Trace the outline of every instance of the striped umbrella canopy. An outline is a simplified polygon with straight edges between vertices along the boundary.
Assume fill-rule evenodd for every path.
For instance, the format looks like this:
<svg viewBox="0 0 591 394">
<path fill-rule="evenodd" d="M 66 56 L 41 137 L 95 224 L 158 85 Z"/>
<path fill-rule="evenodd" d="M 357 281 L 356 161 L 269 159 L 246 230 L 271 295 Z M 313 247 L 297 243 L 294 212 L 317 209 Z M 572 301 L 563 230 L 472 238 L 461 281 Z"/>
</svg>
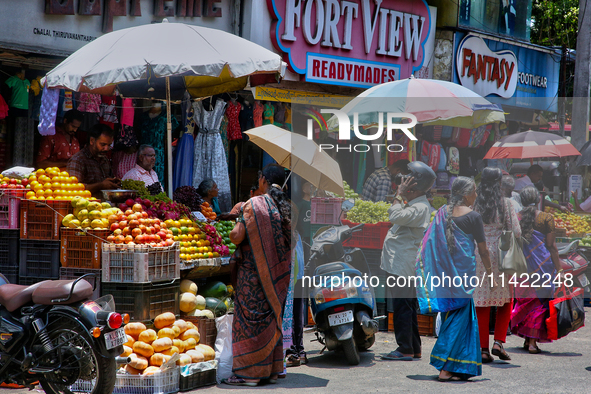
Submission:
<svg viewBox="0 0 591 394">
<path fill-rule="evenodd" d="M 578 156 L 580 153 L 569 141 L 558 135 L 550 133 L 528 130 L 528 131 L 506 136 L 494 144 L 483 159 L 523 159 L 553 157 Z"/>
<path fill-rule="evenodd" d="M 409 113 L 417 117 L 417 123 L 467 128 L 471 129 L 486 124 L 505 121 L 503 110 L 499 105 L 490 102 L 481 96 L 460 85 L 445 81 L 429 79 L 419 79 L 412 77 L 407 79 L 390 82 L 375 86 L 363 92 L 341 109 L 351 118 L 357 112 L 359 125 L 376 125 L 379 121 L 379 113 Z M 335 130 L 338 126 L 338 120 L 335 115 L 328 122 L 328 130 Z"/>
</svg>

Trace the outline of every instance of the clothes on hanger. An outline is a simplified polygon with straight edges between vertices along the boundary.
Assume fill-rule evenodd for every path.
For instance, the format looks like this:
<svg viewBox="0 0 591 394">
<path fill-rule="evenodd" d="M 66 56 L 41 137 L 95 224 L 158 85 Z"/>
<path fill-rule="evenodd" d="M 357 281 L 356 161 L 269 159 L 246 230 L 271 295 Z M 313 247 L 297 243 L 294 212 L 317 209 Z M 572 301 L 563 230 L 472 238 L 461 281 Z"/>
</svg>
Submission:
<svg viewBox="0 0 591 394">
<path fill-rule="evenodd" d="M 141 129 L 142 134 L 141 139 L 141 144 L 148 144 L 152 146 L 156 153 L 156 162 L 154 170 L 158 175 L 158 178 L 163 182 L 165 178 L 166 158 L 165 154 L 166 150 L 167 116 L 162 110 L 160 113 L 150 113 L 144 114 Z M 172 130 L 175 130 L 178 126 L 178 121 L 173 115 L 171 118 Z"/>
<path fill-rule="evenodd" d="M 263 111 L 263 119 L 262 123 L 263 125 L 272 124 L 274 123 L 274 115 L 275 109 L 273 105 L 271 103 L 267 102 L 268 103 L 264 104 Z"/>
<path fill-rule="evenodd" d="M 111 96 L 101 95 L 100 118 L 100 123 L 108 125 L 109 127 L 114 128 L 115 123 L 119 123 L 116 111 L 116 96 Z"/>
<path fill-rule="evenodd" d="M 209 178 L 213 179 L 216 183 L 219 189 L 218 200 L 221 210 L 228 213 L 232 207 L 231 202 L 231 193 L 226 156 L 220 132 L 220 127 L 225 111 L 226 103 L 222 100 L 217 100 L 214 107 L 213 111 L 206 111 L 201 101 L 194 103 L 193 106 L 195 113 L 195 122 L 199 127 L 199 131 L 195 140 L 193 175 L 193 185 L 196 189 L 202 181 Z"/>
<path fill-rule="evenodd" d="M 253 112 L 253 118 L 254 126 L 256 127 L 260 127 L 263 123 L 263 111 L 264 109 L 262 104 L 257 100 L 254 105 Z"/>
<path fill-rule="evenodd" d="M 26 79 L 22 79 L 15 75 L 7 79 L 4 83 L 12 89 L 12 94 L 10 99 L 8 103 L 10 108 L 15 108 L 19 109 L 28 110 L 29 108 L 29 99 L 28 94 L 30 86 L 30 81 Z"/>
<path fill-rule="evenodd" d="M 59 99 L 59 89 L 47 89 L 47 87 L 43 87 L 42 100 L 40 112 L 40 122 L 38 126 L 39 133 L 42 135 L 54 135 L 56 131 L 55 132 L 56 115 Z"/>
<path fill-rule="evenodd" d="M 242 131 L 247 131 L 255 127 L 253 116 L 253 106 L 249 102 L 245 100 L 239 115 L 240 126 Z"/>
<path fill-rule="evenodd" d="M 183 112 L 185 115 L 183 132 L 174 154 L 173 173 L 173 190 L 175 190 L 179 187 L 184 186 L 192 186 L 193 178 L 194 150 L 194 140 L 193 133 L 196 126 L 194 118 L 194 112 L 192 104 L 190 100 L 184 100 L 182 106 Z"/>
<path fill-rule="evenodd" d="M 242 108 L 241 104 L 236 101 L 235 99 L 231 99 L 227 104 L 225 115 L 227 116 L 228 120 L 227 130 L 228 140 L 235 140 L 242 139 L 242 135 L 239 118 L 240 112 Z"/>
<path fill-rule="evenodd" d="M 100 106 L 102 102 L 101 96 L 97 94 L 85 93 L 80 93 L 79 98 L 79 104 L 77 109 L 82 112 L 91 113 L 100 113 Z"/>
</svg>

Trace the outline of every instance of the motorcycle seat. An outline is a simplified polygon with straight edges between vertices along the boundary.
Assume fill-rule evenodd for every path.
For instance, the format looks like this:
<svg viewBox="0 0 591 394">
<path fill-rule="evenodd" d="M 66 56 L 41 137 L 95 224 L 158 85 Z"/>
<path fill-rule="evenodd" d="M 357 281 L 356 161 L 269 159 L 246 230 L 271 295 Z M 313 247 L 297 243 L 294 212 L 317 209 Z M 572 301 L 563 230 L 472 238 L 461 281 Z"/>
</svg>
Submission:
<svg viewBox="0 0 591 394">
<path fill-rule="evenodd" d="M 70 304 L 88 299 L 93 295 L 93 287 L 88 281 L 84 280 L 77 282 L 71 297 L 66 302 L 52 302 L 52 300 L 67 299 L 70 294 L 74 280 L 54 280 L 44 282 L 38 287 L 34 291 L 32 295 L 32 301 L 36 304 L 46 305 L 63 304 Z"/>
<path fill-rule="evenodd" d="M 347 269 L 355 270 L 355 268 L 350 265 L 350 264 L 342 262 L 332 262 L 334 263 L 330 263 L 324 264 L 318 267 L 315 272 L 315 275 L 325 275 L 336 272 L 340 272 Z"/>
<path fill-rule="evenodd" d="M 12 284 L 5 284 L 0 287 L 0 304 L 4 306 L 10 313 L 21 307 L 31 302 L 33 293 L 39 286 L 50 281 L 44 281 L 28 286 Z"/>
</svg>

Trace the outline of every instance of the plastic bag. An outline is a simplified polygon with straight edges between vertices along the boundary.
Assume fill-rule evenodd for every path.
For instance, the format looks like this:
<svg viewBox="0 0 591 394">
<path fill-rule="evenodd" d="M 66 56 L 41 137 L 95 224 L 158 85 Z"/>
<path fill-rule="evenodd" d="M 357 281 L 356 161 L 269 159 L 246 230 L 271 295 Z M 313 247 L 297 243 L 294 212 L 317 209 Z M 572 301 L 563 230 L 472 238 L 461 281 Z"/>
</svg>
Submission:
<svg viewBox="0 0 591 394">
<path fill-rule="evenodd" d="M 226 314 L 216 319 L 217 336 L 216 338 L 215 347 L 216 359 L 218 363 L 218 367 L 216 375 L 217 384 L 221 384 L 222 379 L 226 379 L 232 376 L 233 357 L 232 344 L 232 332 L 233 314 Z"/>
<path fill-rule="evenodd" d="M 11 178 L 19 179 L 23 179 L 29 176 L 36 169 L 32 168 L 24 167 L 16 166 L 18 167 L 13 167 L 2 172 L 2 175 Z"/>
<path fill-rule="evenodd" d="M 438 338 L 439 334 L 442 322 L 441 313 L 437 313 L 437 316 L 435 326 L 435 333 Z"/>
<path fill-rule="evenodd" d="M 555 299 L 550 301 L 550 317 L 546 319 L 546 323 L 548 339 L 554 340 L 562 338 L 584 326 L 585 315 L 584 302 L 584 290 L 580 288 L 573 290 L 564 286 L 556 292 Z M 562 293 L 562 297 L 557 296 Z"/>
</svg>

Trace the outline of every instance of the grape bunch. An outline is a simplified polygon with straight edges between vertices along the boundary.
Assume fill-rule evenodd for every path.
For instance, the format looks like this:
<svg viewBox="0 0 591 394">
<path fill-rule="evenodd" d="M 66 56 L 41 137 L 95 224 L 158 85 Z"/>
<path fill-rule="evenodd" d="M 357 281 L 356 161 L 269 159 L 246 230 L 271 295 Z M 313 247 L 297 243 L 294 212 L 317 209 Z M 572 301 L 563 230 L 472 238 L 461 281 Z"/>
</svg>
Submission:
<svg viewBox="0 0 591 394">
<path fill-rule="evenodd" d="M 348 199 L 353 198 L 355 199 L 359 197 L 359 195 L 348 185 L 346 181 L 343 181 L 344 188 L 345 194 L 345 198 Z"/>
<path fill-rule="evenodd" d="M 438 210 L 441 207 L 446 204 L 447 204 L 447 200 L 445 197 L 441 196 L 434 196 L 431 203 L 432 207 Z"/>
<path fill-rule="evenodd" d="M 392 205 L 386 202 L 376 202 L 366 201 L 359 199 L 355 199 L 355 206 L 347 214 L 347 219 L 352 222 L 359 223 L 374 224 L 380 222 L 389 222 L 388 208 Z"/>
</svg>

